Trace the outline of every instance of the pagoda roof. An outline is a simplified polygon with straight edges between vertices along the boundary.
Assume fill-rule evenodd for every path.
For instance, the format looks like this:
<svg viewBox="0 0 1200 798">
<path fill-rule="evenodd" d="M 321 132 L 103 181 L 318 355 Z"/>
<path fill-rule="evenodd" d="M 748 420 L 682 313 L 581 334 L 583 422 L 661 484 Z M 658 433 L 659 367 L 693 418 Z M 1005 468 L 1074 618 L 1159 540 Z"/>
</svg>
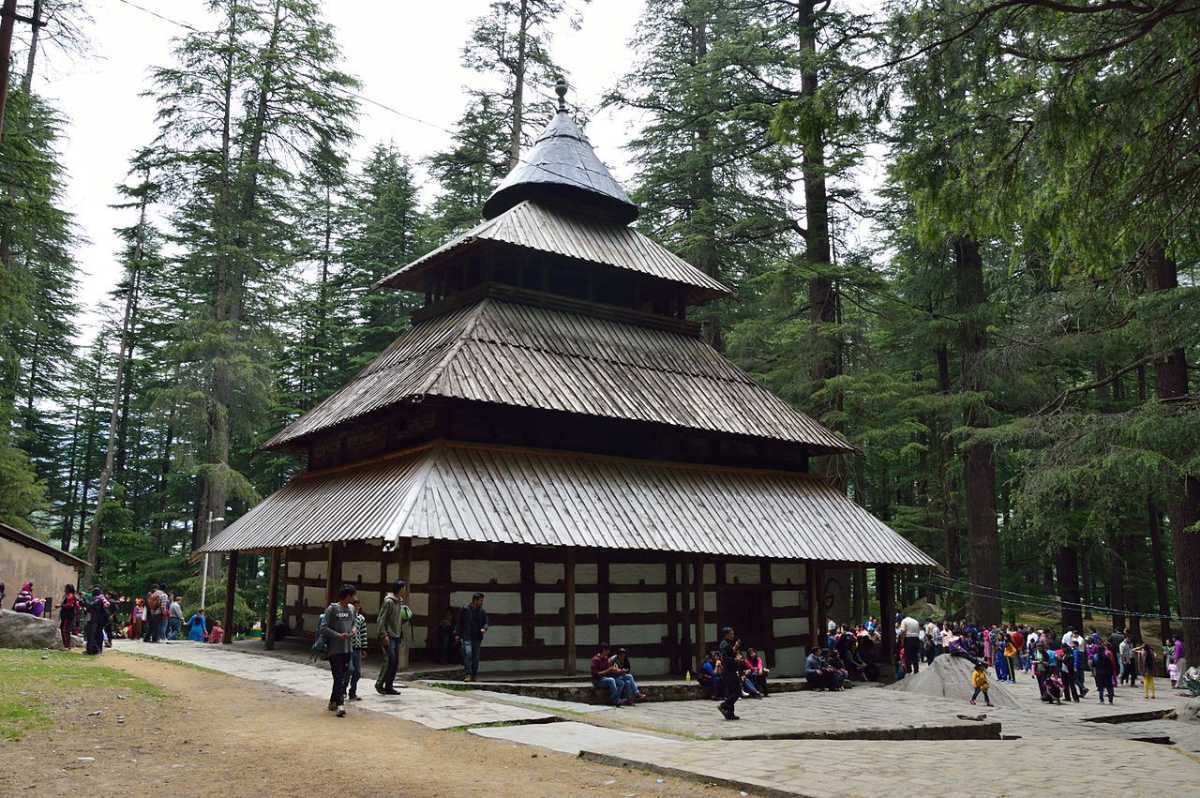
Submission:
<svg viewBox="0 0 1200 798">
<path fill-rule="evenodd" d="M 847 441 L 760 386 L 693 333 L 642 325 L 635 320 L 589 315 L 587 303 L 558 300 L 558 307 L 540 306 L 517 300 L 488 297 L 458 310 L 420 322 L 391 345 L 349 383 L 267 441 L 266 449 L 293 445 L 306 437 L 390 407 L 428 397 L 440 397 L 643 422 L 792 442 L 822 453 L 855 451 Z"/>
<path fill-rule="evenodd" d="M 588 208 L 595 215 L 623 224 L 634 221 L 638 215 L 638 208 L 596 155 L 591 144 L 565 108 L 561 107 L 528 151 L 483 204 L 484 219 L 491 219 L 527 199 L 550 198 Z"/>
<path fill-rule="evenodd" d="M 521 202 L 378 281 L 373 288 L 391 288 L 422 291 L 422 276 L 438 265 L 461 255 L 472 247 L 491 242 L 609 266 L 688 286 L 698 300 L 733 294 L 730 289 L 636 230 L 623 224 L 593 218 L 536 200 Z"/>
<path fill-rule="evenodd" d="M 364 465 L 302 475 L 251 509 L 199 551 L 264 550 L 337 541 L 381 539 L 387 548 L 404 538 L 648 551 L 871 564 L 936 565 L 935 561 L 826 481 L 809 475 L 759 469 L 734 469 L 543 450 L 439 441 Z"/>
</svg>

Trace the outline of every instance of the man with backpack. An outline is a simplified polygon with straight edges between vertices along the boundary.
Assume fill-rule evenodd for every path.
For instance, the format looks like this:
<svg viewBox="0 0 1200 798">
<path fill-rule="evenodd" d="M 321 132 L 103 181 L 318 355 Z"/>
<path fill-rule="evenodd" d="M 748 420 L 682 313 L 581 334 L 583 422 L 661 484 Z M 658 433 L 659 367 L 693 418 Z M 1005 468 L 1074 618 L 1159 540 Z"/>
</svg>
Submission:
<svg viewBox="0 0 1200 798">
<path fill-rule="evenodd" d="M 322 618 L 318 634 L 319 638 L 324 641 L 330 663 L 333 682 L 328 708 L 339 717 L 344 717 L 346 713 L 344 704 L 349 678 L 350 661 L 353 648 L 353 635 L 357 613 L 351 602 L 356 596 L 356 587 L 345 585 L 338 591 L 338 601 L 329 605 Z"/>
<path fill-rule="evenodd" d="M 376 692 L 385 695 L 400 695 L 394 683 L 399 663 L 400 648 L 403 640 L 403 624 L 406 607 L 403 601 L 403 594 L 408 585 L 402 579 L 394 582 L 393 591 L 385 597 L 377 616 L 377 621 L 381 645 L 387 660 L 386 666 L 381 669 L 375 685 Z"/>
</svg>

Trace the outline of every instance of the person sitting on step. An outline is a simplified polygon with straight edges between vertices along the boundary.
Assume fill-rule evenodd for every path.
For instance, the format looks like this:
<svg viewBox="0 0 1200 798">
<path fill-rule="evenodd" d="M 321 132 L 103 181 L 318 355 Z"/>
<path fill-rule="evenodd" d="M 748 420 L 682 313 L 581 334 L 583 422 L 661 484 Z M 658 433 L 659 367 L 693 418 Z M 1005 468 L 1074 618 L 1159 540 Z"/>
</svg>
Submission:
<svg viewBox="0 0 1200 798">
<path fill-rule="evenodd" d="M 716 701 L 724 698 L 721 680 L 721 665 L 717 651 L 712 651 L 701 667 L 697 675 L 699 682 L 704 689 L 707 697 Z"/>
<path fill-rule="evenodd" d="M 633 704 L 637 689 L 636 684 L 631 676 L 610 660 L 610 651 L 608 643 L 602 642 L 591 660 L 590 670 L 593 686 L 599 689 L 607 690 L 609 703 L 614 706 L 628 706 Z"/>
</svg>

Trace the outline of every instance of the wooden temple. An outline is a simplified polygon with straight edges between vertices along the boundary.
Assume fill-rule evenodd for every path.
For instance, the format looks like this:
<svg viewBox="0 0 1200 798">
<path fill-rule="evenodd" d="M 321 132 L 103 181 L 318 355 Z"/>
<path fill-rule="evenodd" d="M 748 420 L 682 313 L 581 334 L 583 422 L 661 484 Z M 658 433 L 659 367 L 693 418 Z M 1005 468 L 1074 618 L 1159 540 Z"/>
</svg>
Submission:
<svg viewBox="0 0 1200 798">
<path fill-rule="evenodd" d="M 485 202 L 482 224 L 380 280 L 377 289 L 420 292 L 425 299 L 407 331 L 347 385 L 281 431 L 265 445 L 301 457 L 305 470 L 216 536 L 205 550 L 230 553 L 231 575 L 240 551 L 270 555 L 269 647 L 278 610 L 293 633 L 310 633 L 340 583 L 356 584 L 369 622 L 394 579 L 407 579 L 415 618 L 409 644 L 418 659 L 433 641 L 439 622 L 480 590 L 492 623 L 482 648 L 484 671 L 576 670 L 602 639 L 630 650 L 641 674 L 681 673 L 703 658 L 725 624 L 762 651 L 777 674 L 797 673 L 825 617 L 825 576 L 838 569 L 874 567 L 886 618 L 890 616 L 892 568 L 936 563 L 830 484 L 808 473 L 811 456 L 854 452 L 846 440 L 771 394 L 704 342 L 687 309 L 730 293 L 726 287 L 629 226 L 639 213 L 566 110 L 560 85 L 560 109 L 524 159 Z"/>
</svg>

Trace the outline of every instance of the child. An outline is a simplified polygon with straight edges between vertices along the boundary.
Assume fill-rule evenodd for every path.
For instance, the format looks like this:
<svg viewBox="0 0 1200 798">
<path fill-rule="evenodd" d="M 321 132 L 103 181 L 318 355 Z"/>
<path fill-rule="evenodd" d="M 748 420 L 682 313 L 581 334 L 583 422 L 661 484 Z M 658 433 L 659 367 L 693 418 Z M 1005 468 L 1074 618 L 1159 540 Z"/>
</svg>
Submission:
<svg viewBox="0 0 1200 798">
<path fill-rule="evenodd" d="M 211 644 L 219 644 L 223 642 L 224 631 L 219 621 L 213 621 L 213 626 L 209 634 L 208 642 Z"/>
<path fill-rule="evenodd" d="M 1172 660 L 1167 667 L 1168 676 L 1172 689 L 1176 688 L 1179 678 L 1179 668 L 1178 661 Z"/>
<path fill-rule="evenodd" d="M 984 696 L 986 705 L 991 707 L 989 692 L 989 686 L 986 667 L 986 663 L 980 662 L 976 664 L 972 674 L 971 680 L 974 690 L 970 703 L 974 706 L 980 693 Z"/>
</svg>

